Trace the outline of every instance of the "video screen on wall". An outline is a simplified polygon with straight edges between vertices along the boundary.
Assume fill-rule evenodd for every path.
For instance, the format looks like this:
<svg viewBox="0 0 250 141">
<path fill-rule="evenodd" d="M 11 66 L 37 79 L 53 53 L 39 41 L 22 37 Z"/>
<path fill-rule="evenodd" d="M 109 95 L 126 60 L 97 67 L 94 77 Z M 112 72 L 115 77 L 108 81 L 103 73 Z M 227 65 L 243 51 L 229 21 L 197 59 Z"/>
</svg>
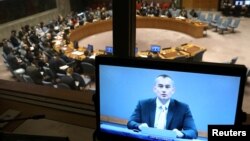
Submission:
<svg viewBox="0 0 250 141">
<path fill-rule="evenodd" d="M 245 3 L 245 5 L 250 5 L 250 0 L 246 0 Z"/>
</svg>

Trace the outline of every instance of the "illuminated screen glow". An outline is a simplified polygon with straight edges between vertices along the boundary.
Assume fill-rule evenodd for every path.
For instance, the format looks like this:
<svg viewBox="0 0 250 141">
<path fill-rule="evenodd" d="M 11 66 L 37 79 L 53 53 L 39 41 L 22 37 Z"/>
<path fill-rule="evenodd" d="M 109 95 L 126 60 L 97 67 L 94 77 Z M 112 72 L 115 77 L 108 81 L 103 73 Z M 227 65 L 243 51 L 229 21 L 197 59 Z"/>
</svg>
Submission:
<svg viewBox="0 0 250 141">
<path fill-rule="evenodd" d="M 156 53 L 160 52 L 161 48 L 159 45 L 151 45 L 151 50 L 149 51 Z"/>
<path fill-rule="evenodd" d="M 102 117 L 108 117 L 112 119 L 117 119 L 126 122 L 130 116 L 139 100 L 156 97 L 153 91 L 154 79 L 161 74 L 168 74 L 174 81 L 176 90 L 173 98 L 185 103 L 189 105 L 191 111 L 197 128 L 199 132 L 207 132 L 207 128 L 209 124 L 234 124 L 236 115 L 237 104 L 240 86 L 240 77 L 236 76 L 222 75 L 199 73 L 175 71 L 130 67 L 106 65 L 100 65 L 99 68 L 100 98 L 100 108 L 101 124 L 107 124 L 112 126 L 111 130 L 117 133 L 120 129 L 124 128 L 126 133 L 126 124 L 118 124 L 115 122 L 102 120 Z M 122 128 L 116 128 L 121 126 Z"/>
<path fill-rule="evenodd" d="M 105 52 L 108 53 L 112 54 L 113 52 L 113 47 L 108 46 L 105 48 Z"/>
</svg>

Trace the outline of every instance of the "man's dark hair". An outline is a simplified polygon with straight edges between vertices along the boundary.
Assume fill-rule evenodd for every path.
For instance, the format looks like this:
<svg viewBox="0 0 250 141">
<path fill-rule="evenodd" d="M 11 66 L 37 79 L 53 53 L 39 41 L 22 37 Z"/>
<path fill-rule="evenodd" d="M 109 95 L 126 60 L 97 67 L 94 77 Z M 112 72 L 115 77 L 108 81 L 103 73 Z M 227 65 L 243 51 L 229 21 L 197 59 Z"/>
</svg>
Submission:
<svg viewBox="0 0 250 141">
<path fill-rule="evenodd" d="M 163 74 L 160 75 L 156 78 L 160 77 L 173 79 L 168 75 L 164 74 Z"/>
</svg>

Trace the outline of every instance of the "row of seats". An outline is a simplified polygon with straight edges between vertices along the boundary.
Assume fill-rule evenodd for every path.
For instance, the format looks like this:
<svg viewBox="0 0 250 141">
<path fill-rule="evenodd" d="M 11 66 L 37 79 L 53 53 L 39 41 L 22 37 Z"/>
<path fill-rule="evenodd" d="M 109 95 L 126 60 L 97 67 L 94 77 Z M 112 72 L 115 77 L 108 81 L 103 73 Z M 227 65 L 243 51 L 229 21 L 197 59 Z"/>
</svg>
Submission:
<svg viewBox="0 0 250 141">
<path fill-rule="evenodd" d="M 219 29 L 219 33 L 223 34 L 225 30 L 226 31 L 229 31 L 227 30 L 231 29 L 231 32 L 234 33 L 236 28 L 238 28 L 238 27 L 240 23 L 240 18 L 227 17 L 223 18 L 222 17 L 219 13 L 215 14 L 215 15 L 212 13 L 204 14 L 206 13 L 199 13 L 198 20 L 204 23 L 208 24 L 208 26 L 215 28 L 215 31 L 218 31 Z"/>
</svg>

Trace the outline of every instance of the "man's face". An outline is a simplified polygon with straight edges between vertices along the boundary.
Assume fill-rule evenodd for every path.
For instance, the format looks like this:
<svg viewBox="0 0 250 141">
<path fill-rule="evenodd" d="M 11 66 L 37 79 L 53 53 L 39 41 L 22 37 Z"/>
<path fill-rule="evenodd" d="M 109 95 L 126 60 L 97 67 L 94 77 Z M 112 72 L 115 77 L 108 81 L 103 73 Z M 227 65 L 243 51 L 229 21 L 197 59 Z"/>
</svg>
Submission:
<svg viewBox="0 0 250 141">
<path fill-rule="evenodd" d="M 158 77 L 156 80 L 155 86 L 154 86 L 153 90 L 156 94 L 157 97 L 161 100 L 168 100 L 173 95 L 175 90 L 173 85 L 173 81 L 169 78 L 168 77 L 164 78 L 162 77 Z"/>
</svg>

